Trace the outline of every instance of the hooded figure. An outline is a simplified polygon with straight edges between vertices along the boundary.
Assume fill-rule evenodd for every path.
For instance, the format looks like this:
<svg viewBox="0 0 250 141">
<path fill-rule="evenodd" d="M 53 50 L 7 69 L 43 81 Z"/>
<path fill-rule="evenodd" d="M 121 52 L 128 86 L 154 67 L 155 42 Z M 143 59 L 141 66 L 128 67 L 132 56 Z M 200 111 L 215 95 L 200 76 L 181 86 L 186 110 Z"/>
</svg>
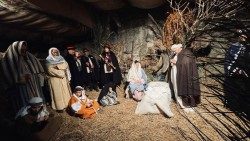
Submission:
<svg viewBox="0 0 250 141">
<path fill-rule="evenodd" d="M 131 92 L 133 97 L 137 100 L 140 100 L 141 99 L 139 95 L 143 92 L 146 87 L 147 79 L 147 77 L 144 70 L 141 67 L 141 65 L 139 61 L 135 60 L 132 64 L 130 70 L 129 68 L 128 77 L 127 81 L 129 82 L 128 88 L 129 87 L 130 92 Z"/>
<path fill-rule="evenodd" d="M 15 118 L 16 119 L 17 133 L 24 137 L 28 137 L 32 135 L 31 134 L 42 130 L 46 125 L 49 117 L 49 113 L 46 108 L 46 107 L 43 103 L 43 99 L 39 97 L 34 97 L 29 100 L 29 104 L 21 109 L 20 109 Z"/>
<path fill-rule="evenodd" d="M 169 60 L 171 61 L 172 68 L 171 71 L 171 81 L 173 85 L 176 101 L 180 104 L 181 108 L 184 108 L 186 112 L 193 111 L 192 107 L 198 106 L 196 105 L 200 103 L 200 89 L 198 77 L 198 70 L 196 64 L 195 57 L 191 51 L 187 49 L 183 49 L 181 44 L 174 44 L 171 48 L 172 51 L 176 53 L 176 54 L 173 59 Z"/>
<path fill-rule="evenodd" d="M 22 107 L 28 104 L 29 99 L 33 97 L 37 97 L 38 96 L 44 99 L 43 93 L 42 91 L 42 87 L 44 84 L 44 70 L 41 64 L 37 58 L 32 54 L 27 51 L 27 43 L 24 41 L 17 41 L 10 45 L 2 59 L 1 63 L 1 67 L 3 74 L 4 87 L 7 89 L 6 93 L 7 93 L 11 100 L 13 106 L 13 110 L 16 112 Z"/>
<path fill-rule="evenodd" d="M 71 76 L 69 71 L 68 64 L 60 54 L 59 50 L 56 48 L 50 48 L 49 51 L 49 55 L 46 59 L 47 63 L 47 69 L 49 78 L 48 80 L 52 102 L 52 108 L 56 110 L 60 110 L 60 111 L 67 107 L 67 105 L 71 95 L 71 89 L 69 84 L 70 76 Z"/>
<path fill-rule="evenodd" d="M 50 115 L 46 107 L 42 98 L 40 97 L 34 97 L 29 100 L 29 101 L 27 106 L 25 106 L 17 113 L 15 123 L 15 130 L 20 137 L 24 140 L 45 141 L 49 140 L 52 136 L 54 136 L 61 126 L 63 119 L 59 116 L 57 116 L 53 117 L 53 114 Z"/>
</svg>

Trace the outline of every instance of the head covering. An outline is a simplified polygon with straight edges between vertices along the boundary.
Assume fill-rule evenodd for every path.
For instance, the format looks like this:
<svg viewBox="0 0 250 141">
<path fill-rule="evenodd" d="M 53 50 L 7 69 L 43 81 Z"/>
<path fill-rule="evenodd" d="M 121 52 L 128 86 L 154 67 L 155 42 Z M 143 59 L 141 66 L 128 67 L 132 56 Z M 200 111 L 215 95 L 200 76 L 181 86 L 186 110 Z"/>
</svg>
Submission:
<svg viewBox="0 0 250 141">
<path fill-rule="evenodd" d="M 85 90 L 84 89 L 84 88 L 80 86 L 76 86 L 74 90 L 74 92 L 79 91 Z"/>
<path fill-rule="evenodd" d="M 135 60 L 132 64 L 130 70 L 129 68 L 128 76 L 128 80 L 132 79 L 136 79 L 137 80 L 142 78 L 142 73 L 141 68 L 142 70 L 140 62 L 137 60 Z M 136 63 L 139 63 L 139 66 L 136 65 Z"/>
<path fill-rule="evenodd" d="M 75 50 L 76 48 L 72 45 L 73 46 L 69 46 L 68 45 L 67 50 Z"/>
<path fill-rule="evenodd" d="M 241 29 L 237 30 L 237 32 L 239 36 L 239 37 L 243 37 L 243 38 L 247 39 L 246 31 L 244 30 L 239 30 Z"/>
<path fill-rule="evenodd" d="M 32 62 L 30 63 L 28 63 L 28 67 L 22 63 L 26 62 L 25 61 L 24 58 L 21 54 L 22 45 L 23 46 L 27 46 L 27 43 L 24 41 L 15 41 L 17 42 L 13 42 L 8 48 L 3 57 L 1 64 L 3 71 L 4 78 L 6 83 L 4 83 L 5 87 L 7 88 L 18 82 L 20 80 L 20 76 L 22 76 L 22 73 L 25 72 L 34 74 L 43 73 L 44 71 L 44 70 L 39 60 L 32 54 L 28 52 L 26 54 L 26 59 L 27 59 Z"/>
<path fill-rule="evenodd" d="M 171 46 L 171 50 L 177 49 L 178 48 L 182 48 L 183 47 L 182 44 L 175 44 Z"/>
<path fill-rule="evenodd" d="M 107 43 L 103 45 L 103 48 L 107 48 L 111 49 L 111 44 Z"/>
<path fill-rule="evenodd" d="M 42 106 L 43 104 L 43 99 L 40 97 L 34 97 L 29 100 L 29 105 L 32 106 Z"/>
<path fill-rule="evenodd" d="M 84 50 L 83 48 L 83 52 L 89 52 L 89 49 L 85 48 Z"/>
<path fill-rule="evenodd" d="M 55 65 L 55 64 L 59 64 L 65 62 L 64 58 L 60 55 L 60 53 L 58 49 L 54 47 L 53 47 L 49 49 L 48 54 L 49 54 L 47 58 L 46 59 L 47 63 Z M 54 57 L 52 54 L 52 50 L 57 50 L 58 51 L 58 55 L 60 56 Z"/>
</svg>

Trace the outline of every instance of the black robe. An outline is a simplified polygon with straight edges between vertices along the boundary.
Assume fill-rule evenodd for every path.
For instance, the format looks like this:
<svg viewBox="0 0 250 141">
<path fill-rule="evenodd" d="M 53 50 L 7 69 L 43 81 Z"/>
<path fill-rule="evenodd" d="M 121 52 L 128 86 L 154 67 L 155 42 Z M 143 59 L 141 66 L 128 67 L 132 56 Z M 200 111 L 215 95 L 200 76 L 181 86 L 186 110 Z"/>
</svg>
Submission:
<svg viewBox="0 0 250 141">
<path fill-rule="evenodd" d="M 176 63 L 177 71 L 177 86 L 178 96 L 182 97 L 183 103 L 184 101 L 184 106 L 189 106 L 193 107 L 200 103 L 200 88 L 199 81 L 198 70 L 196 65 L 196 61 L 195 57 L 191 51 L 187 49 L 183 49 L 179 54 L 178 52 L 178 58 Z"/>
<path fill-rule="evenodd" d="M 85 80 L 86 85 L 93 85 L 89 87 L 92 87 L 96 89 L 98 84 L 99 76 L 99 66 L 94 56 L 90 55 L 87 56 L 83 56 L 83 59 L 82 59 L 84 63 L 84 65 L 83 63 L 84 67 L 83 71 L 86 79 Z M 89 66 L 89 68 L 91 71 L 92 72 L 88 74 L 87 72 L 87 68 L 86 63 L 89 62 L 89 58 L 90 59 L 94 67 L 92 70 Z"/>
<path fill-rule="evenodd" d="M 112 75 L 113 83 L 116 85 L 120 85 L 121 83 L 122 77 L 121 70 L 119 66 L 119 64 L 117 58 L 113 52 L 111 50 L 110 53 L 108 55 L 110 56 L 111 60 L 111 61 L 113 65 L 116 69 L 114 69 L 113 76 Z M 105 80 L 107 80 L 107 76 L 105 74 L 104 68 L 104 64 L 105 64 L 103 60 L 101 60 L 100 63 L 100 82 L 102 86 L 103 86 L 108 83 L 110 83 Z M 102 55 L 102 56 L 104 59 L 107 53 L 103 52 Z"/>
<path fill-rule="evenodd" d="M 83 69 L 84 65 L 84 62 L 82 58 L 80 58 L 81 66 L 81 70 L 80 72 L 76 64 L 76 59 L 71 55 L 69 55 L 65 57 L 65 59 L 67 62 L 68 63 L 71 75 L 71 83 L 70 83 L 72 91 L 76 86 L 83 86 L 83 87 L 85 86 L 85 82 L 84 79 L 85 81 L 84 70 L 83 72 L 84 68 Z"/>
</svg>

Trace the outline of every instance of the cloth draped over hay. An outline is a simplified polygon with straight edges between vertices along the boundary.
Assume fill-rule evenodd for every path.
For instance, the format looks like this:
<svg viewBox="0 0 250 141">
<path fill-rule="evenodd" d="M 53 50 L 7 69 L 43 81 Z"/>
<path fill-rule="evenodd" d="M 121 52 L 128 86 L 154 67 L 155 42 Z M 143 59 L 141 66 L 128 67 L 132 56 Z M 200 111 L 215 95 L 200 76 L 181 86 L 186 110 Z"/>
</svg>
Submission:
<svg viewBox="0 0 250 141">
<path fill-rule="evenodd" d="M 145 95 L 140 102 L 139 101 L 135 112 L 137 114 L 147 114 L 151 113 L 156 114 L 160 113 L 161 111 L 167 115 L 168 117 L 172 117 L 173 115 L 173 114 L 170 108 L 171 100 L 171 91 L 168 83 L 164 82 L 149 82 L 148 85 L 146 92 L 145 90 Z"/>
</svg>

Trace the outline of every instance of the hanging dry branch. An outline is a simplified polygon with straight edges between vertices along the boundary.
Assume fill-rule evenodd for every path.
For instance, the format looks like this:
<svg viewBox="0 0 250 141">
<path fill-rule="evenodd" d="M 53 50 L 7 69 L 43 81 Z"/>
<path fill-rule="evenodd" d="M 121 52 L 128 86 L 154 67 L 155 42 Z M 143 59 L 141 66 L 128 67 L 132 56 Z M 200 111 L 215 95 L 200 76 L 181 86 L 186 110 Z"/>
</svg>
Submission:
<svg viewBox="0 0 250 141">
<path fill-rule="evenodd" d="M 233 19 L 238 11 L 242 10 L 243 0 L 196 0 L 195 7 L 190 10 L 190 2 L 185 2 L 181 1 L 177 2 L 173 0 L 168 0 L 169 4 L 172 9 L 172 13 L 168 17 L 165 23 L 164 28 L 164 42 L 167 47 L 176 42 L 181 43 L 186 47 L 198 48 L 191 46 L 195 39 L 204 35 L 208 35 L 210 32 L 214 32 L 219 26 L 223 25 L 217 21 L 223 21 Z"/>
</svg>

